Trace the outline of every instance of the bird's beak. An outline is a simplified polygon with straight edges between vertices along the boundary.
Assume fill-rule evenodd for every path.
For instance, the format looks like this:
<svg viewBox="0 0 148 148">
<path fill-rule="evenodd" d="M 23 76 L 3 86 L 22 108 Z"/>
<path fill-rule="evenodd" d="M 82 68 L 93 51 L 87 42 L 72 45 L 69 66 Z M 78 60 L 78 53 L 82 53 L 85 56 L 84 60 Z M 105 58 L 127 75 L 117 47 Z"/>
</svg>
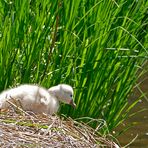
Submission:
<svg viewBox="0 0 148 148">
<path fill-rule="evenodd" d="M 69 104 L 74 108 L 76 108 L 76 105 L 72 99 Z"/>
</svg>

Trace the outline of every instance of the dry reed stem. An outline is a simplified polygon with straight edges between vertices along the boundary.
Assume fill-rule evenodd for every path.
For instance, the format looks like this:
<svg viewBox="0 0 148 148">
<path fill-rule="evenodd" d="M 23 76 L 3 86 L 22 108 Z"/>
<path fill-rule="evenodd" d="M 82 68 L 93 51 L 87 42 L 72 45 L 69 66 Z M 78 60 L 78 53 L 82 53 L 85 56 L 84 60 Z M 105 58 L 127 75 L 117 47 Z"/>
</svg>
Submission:
<svg viewBox="0 0 148 148">
<path fill-rule="evenodd" d="M 44 147 L 44 148 L 48 147 L 57 148 L 55 147 L 62 148 L 76 148 L 74 147 L 83 148 L 99 148 L 103 147 L 114 148 L 114 142 L 104 137 L 102 137 L 98 134 L 96 133 L 95 129 L 93 129 L 86 124 L 75 121 L 73 119 L 69 118 L 65 120 L 61 119 L 57 116 L 51 116 L 43 114 L 44 115 L 35 115 L 34 119 L 31 115 L 31 119 L 29 113 L 28 113 L 20 114 L 16 113 L 13 109 L 8 110 L 10 111 L 1 112 L 0 119 L 0 147 L 4 148 L 9 147 L 19 147 L 23 148 Z"/>
</svg>

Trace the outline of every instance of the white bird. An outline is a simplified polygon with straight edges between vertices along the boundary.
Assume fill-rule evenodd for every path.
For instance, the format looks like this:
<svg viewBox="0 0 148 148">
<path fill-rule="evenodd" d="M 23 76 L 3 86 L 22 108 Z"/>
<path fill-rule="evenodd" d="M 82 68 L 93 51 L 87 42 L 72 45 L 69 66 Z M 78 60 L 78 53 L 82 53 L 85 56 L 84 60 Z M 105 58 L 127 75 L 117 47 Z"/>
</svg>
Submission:
<svg viewBox="0 0 148 148">
<path fill-rule="evenodd" d="M 5 91 L 3 91 L 0 95 L 0 109 L 4 109 L 9 107 L 10 105 L 8 101 L 10 101 L 14 103 L 19 102 L 22 108 L 26 111 L 31 111 L 35 113 L 43 113 L 52 114 L 57 112 L 59 108 L 59 103 L 60 101 L 71 105 L 74 107 L 76 107 L 76 106 L 73 100 L 73 90 L 71 86 L 64 84 L 60 84 L 56 86 L 54 86 L 48 89 L 48 90 L 44 88 L 37 85 L 33 85 L 25 84 L 26 85 L 21 85 L 15 88 L 9 89 Z"/>
</svg>

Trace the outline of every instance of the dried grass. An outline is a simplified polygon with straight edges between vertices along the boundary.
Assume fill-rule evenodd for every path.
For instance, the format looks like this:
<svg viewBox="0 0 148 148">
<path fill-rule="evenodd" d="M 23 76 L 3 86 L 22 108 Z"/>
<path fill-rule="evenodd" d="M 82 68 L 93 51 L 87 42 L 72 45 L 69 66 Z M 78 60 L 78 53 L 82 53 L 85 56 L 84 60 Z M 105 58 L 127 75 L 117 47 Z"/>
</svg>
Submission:
<svg viewBox="0 0 148 148">
<path fill-rule="evenodd" d="M 83 148 L 90 147 L 88 148 L 93 148 L 108 147 L 113 148 L 115 147 L 115 143 L 111 140 L 105 137 L 100 136 L 95 130 L 86 124 L 85 123 L 81 123 L 70 118 L 64 119 L 60 119 L 57 115 L 53 116 L 45 115 L 46 114 L 40 115 L 34 115 L 33 113 L 29 114 L 29 113 L 22 112 L 19 110 L 10 109 L 12 110 L 6 111 L 1 111 L 0 118 L 0 147 L 4 147 L 3 148 L 7 147 L 11 148 L 12 147 L 31 148 L 38 147 L 67 148 L 76 147 Z"/>
</svg>

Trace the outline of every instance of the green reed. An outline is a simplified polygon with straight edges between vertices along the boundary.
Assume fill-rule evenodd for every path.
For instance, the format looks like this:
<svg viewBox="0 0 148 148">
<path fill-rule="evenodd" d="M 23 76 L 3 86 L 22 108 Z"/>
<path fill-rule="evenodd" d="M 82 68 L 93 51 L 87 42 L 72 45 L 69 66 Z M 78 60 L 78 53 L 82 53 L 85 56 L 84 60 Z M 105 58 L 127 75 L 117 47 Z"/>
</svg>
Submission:
<svg viewBox="0 0 148 148">
<path fill-rule="evenodd" d="M 27 0 L 22 1 L 18 0 L 7 1 L 1 0 L 0 3 L 0 83 L 1 81 L 0 90 L 16 85 L 19 83 L 36 83 L 46 87 L 49 87 L 61 83 L 66 83 L 72 85 L 75 91 L 75 96 L 74 96 L 77 107 L 75 110 L 66 105 L 62 105 L 60 112 L 72 117 L 77 118 L 85 116 L 99 119 L 100 118 L 105 119 L 110 131 L 124 121 L 128 116 L 129 111 L 133 108 L 136 103 L 129 105 L 128 98 L 132 91 L 136 81 L 143 71 L 143 66 L 148 56 L 148 52 L 147 15 L 148 2 L 140 0 L 119 1 L 107 0 L 92 0 L 88 1 L 84 0 L 77 0 L 73 1 L 65 0 L 60 1 L 42 0 L 31 1 Z"/>
</svg>

